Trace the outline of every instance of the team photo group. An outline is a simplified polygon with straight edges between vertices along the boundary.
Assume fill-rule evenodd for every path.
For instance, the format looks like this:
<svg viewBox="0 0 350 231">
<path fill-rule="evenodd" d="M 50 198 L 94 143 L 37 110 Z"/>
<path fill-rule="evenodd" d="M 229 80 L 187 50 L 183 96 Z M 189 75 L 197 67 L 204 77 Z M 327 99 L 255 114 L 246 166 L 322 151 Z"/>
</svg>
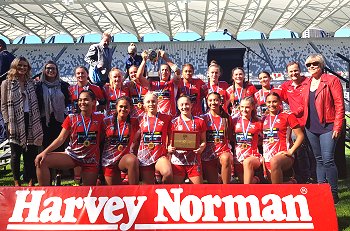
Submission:
<svg viewBox="0 0 350 231">
<path fill-rule="evenodd" d="M 110 47 L 111 35 L 105 32 L 100 43 L 91 45 L 85 57 L 89 70 L 84 63 L 74 69 L 75 85 L 71 85 L 60 79 L 58 66 L 53 60 L 44 63 L 41 75 L 35 79 L 32 78 L 31 65 L 25 57 L 13 57 L 6 76 L 1 85 L 1 109 L 5 131 L 11 147 L 11 165 L 15 186 L 21 186 L 20 169 L 21 157 L 23 153 L 24 171 L 30 187 L 38 182 L 40 186 L 50 186 L 55 173 L 68 169 L 74 169 L 74 179 L 84 185 L 153 184 L 157 183 L 172 184 L 193 183 L 225 184 L 236 183 L 248 184 L 269 183 L 330 183 L 334 203 L 338 203 L 338 174 L 334 159 L 336 143 L 341 133 L 344 119 L 344 99 L 342 86 L 338 78 L 324 72 L 325 61 L 321 54 L 311 54 L 302 63 L 291 59 L 285 70 L 289 78 L 281 86 L 273 86 L 270 72 L 262 71 L 258 77 L 261 88 L 250 83 L 246 78 L 244 68 L 236 67 L 232 70 L 230 83 L 220 80 L 222 69 L 215 60 L 210 61 L 207 71 L 208 82 L 194 77 L 194 66 L 190 63 L 174 63 L 164 50 L 150 50 L 138 52 L 135 44 L 129 44 L 124 68 L 111 67 L 113 53 Z M 301 65 L 307 68 L 310 77 L 302 76 Z"/>
</svg>

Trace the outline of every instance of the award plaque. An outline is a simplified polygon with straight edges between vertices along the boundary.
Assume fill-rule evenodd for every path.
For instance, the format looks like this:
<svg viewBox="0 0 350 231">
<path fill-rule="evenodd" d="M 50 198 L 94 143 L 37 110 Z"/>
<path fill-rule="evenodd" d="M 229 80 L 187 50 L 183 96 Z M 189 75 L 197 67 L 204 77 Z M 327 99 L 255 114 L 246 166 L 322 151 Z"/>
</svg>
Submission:
<svg viewBox="0 0 350 231">
<path fill-rule="evenodd" d="M 173 131 L 173 137 L 172 146 L 179 150 L 194 150 L 198 148 L 200 140 L 199 133 L 198 131 Z"/>
</svg>

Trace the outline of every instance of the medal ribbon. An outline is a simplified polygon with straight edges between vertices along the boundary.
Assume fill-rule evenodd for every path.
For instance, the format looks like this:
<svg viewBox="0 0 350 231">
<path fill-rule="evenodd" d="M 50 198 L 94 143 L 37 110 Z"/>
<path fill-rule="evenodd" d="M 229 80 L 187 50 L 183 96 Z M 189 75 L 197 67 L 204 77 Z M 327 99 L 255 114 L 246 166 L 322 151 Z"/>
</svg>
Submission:
<svg viewBox="0 0 350 231">
<path fill-rule="evenodd" d="M 191 95 L 191 91 L 192 85 L 190 82 L 190 85 L 188 89 L 188 90 L 187 92 L 187 87 L 185 83 L 184 82 L 184 86 L 186 93 L 186 95 L 190 96 Z"/>
<path fill-rule="evenodd" d="M 211 92 L 209 93 L 214 92 L 219 93 L 218 90 L 220 87 L 219 85 L 221 84 L 218 82 L 218 85 L 215 91 L 212 85 L 210 85 Z"/>
<path fill-rule="evenodd" d="M 220 117 L 220 121 L 219 128 L 217 128 L 217 127 L 210 112 L 208 113 L 212 124 L 213 124 L 216 131 L 217 136 L 219 136 L 219 132 L 222 125 L 222 117 Z"/>
<path fill-rule="evenodd" d="M 136 91 L 138 95 L 139 103 L 141 101 L 142 91 L 142 87 L 140 84 L 140 88 L 139 92 L 136 84 L 135 89 L 136 87 Z"/>
<path fill-rule="evenodd" d="M 161 89 L 160 82 L 162 81 L 157 81 L 157 83 L 158 95 L 163 93 L 165 89 L 167 87 L 167 83 L 166 81 L 163 87 L 163 89 Z"/>
<path fill-rule="evenodd" d="M 153 137 L 156 127 L 158 119 L 158 112 L 156 115 L 156 119 L 154 125 L 152 133 L 151 132 L 150 126 L 149 119 L 148 115 L 146 116 L 148 129 L 148 132 L 151 133 L 151 142 L 153 141 Z"/>
<path fill-rule="evenodd" d="M 78 84 L 76 84 L 76 88 L 74 92 L 78 100 L 79 96 L 79 88 Z M 83 87 L 82 86 L 83 90 L 88 90 L 89 89 L 89 85 L 84 86 Z"/>
<path fill-rule="evenodd" d="M 193 115 L 191 119 L 192 123 L 192 131 L 195 131 L 196 126 L 195 123 Z M 179 118 L 180 117 L 188 131 L 191 131 L 186 122 L 181 116 L 180 114 Z"/>
<path fill-rule="evenodd" d="M 273 134 L 273 129 L 278 117 L 279 111 L 278 111 L 273 121 L 272 126 L 271 123 L 271 115 L 269 115 L 269 128 L 270 132 L 269 135 L 272 136 Z"/>
<path fill-rule="evenodd" d="M 237 89 L 235 89 L 235 96 L 239 97 L 238 98 L 238 102 L 240 103 L 242 97 L 243 89 L 242 87 L 239 95 Z"/>
<path fill-rule="evenodd" d="M 121 134 L 120 132 L 120 128 L 118 118 L 117 120 L 117 124 L 118 134 L 119 142 L 121 143 L 123 139 L 123 137 L 125 130 L 126 126 L 126 122 L 124 122 L 124 124 Z"/>
<path fill-rule="evenodd" d="M 248 132 L 250 127 L 251 122 L 251 118 L 249 121 L 246 131 L 245 132 L 243 117 L 241 120 L 242 126 L 243 136 L 245 141 L 247 141 Z"/>
<path fill-rule="evenodd" d="M 82 121 L 84 129 L 85 139 L 86 139 L 88 138 L 88 134 L 90 129 L 92 118 L 92 117 L 91 115 L 90 120 L 88 124 L 87 129 L 86 127 L 84 117 L 85 116 L 81 115 L 82 119 Z"/>
<path fill-rule="evenodd" d="M 121 89 L 120 88 L 117 96 L 116 92 L 116 88 L 112 89 L 114 90 L 114 95 L 116 99 L 116 100 L 120 97 L 121 93 Z"/>
</svg>

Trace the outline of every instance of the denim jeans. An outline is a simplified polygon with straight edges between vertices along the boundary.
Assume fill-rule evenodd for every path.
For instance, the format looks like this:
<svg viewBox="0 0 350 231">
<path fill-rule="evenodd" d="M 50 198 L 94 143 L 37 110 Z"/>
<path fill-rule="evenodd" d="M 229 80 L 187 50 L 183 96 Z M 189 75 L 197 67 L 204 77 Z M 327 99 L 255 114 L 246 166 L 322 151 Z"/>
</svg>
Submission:
<svg viewBox="0 0 350 231">
<path fill-rule="evenodd" d="M 294 166 L 293 166 L 296 176 L 295 176 L 298 183 L 305 183 L 310 180 L 310 178 L 316 179 L 316 166 L 315 157 L 312 151 L 312 149 L 309 141 L 304 131 L 305 136 L 302 144 L 296 151 L 296 156 Z M 296 138 L 294 132 L 292 132 L 291 137 L 293 142 L 295 142 Z M 313 182 L 308 182 L 311 183 Z"/>
<path fill-rule="evenodd" d="M 312 148 L 314 154 L 316 159 L 316 165 L 317 183 L 323 183 L 327 182 L 330 184 L 332 193 L 334 195 L 336 195 L 338 191 L 338 174 L 336 165 L 334 160 L 334 156 L 337 140 L 332 138 L 333 131 L 328 132 L 323 134 L 314 134 L 306 129 L 306 134 L 308 138 Z"/>
</svg>

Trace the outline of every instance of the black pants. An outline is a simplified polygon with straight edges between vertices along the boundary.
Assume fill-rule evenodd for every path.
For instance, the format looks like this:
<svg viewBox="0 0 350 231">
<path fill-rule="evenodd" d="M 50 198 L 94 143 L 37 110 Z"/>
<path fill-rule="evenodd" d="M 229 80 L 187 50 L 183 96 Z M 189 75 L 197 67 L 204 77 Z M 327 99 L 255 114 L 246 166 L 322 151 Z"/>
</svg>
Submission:
<svg viewBox="0 0 350 231">
<path fill-rule="evenodd" d="M 28 145 L 26 150 L 20 146 L 16 144 L 12 143 L 10 143 L 11 153 L 11 167 L 13 174 L 14 180 L 20 180 L 20 159 L 23 152 L 23 154 L 24 170 L 27 178 L 30 180 L 31 179 L 36 179 L 36 169 L 34 161 L 38 153 L 38 147 L 34 145 Z"/>
<path fill-rule="evenodd" d="M 34 145 L 27 145 L 27 150 L 19 145 L 18 144 L 10 143 L 11 153 L 11 167 L 13 174 L 14 180 L 20 180 L 20 159 L 23 152 L 24 171 L 26 176 L 28 180 L 32 179 L 36 179 L 36 169 L 34 161 L 38 153 L 38 147 Z M 26 135 L 28 135 L 29 115 L 29 113 L 24 113 L 25 121 L 25 125 Z"/>
</svg>

